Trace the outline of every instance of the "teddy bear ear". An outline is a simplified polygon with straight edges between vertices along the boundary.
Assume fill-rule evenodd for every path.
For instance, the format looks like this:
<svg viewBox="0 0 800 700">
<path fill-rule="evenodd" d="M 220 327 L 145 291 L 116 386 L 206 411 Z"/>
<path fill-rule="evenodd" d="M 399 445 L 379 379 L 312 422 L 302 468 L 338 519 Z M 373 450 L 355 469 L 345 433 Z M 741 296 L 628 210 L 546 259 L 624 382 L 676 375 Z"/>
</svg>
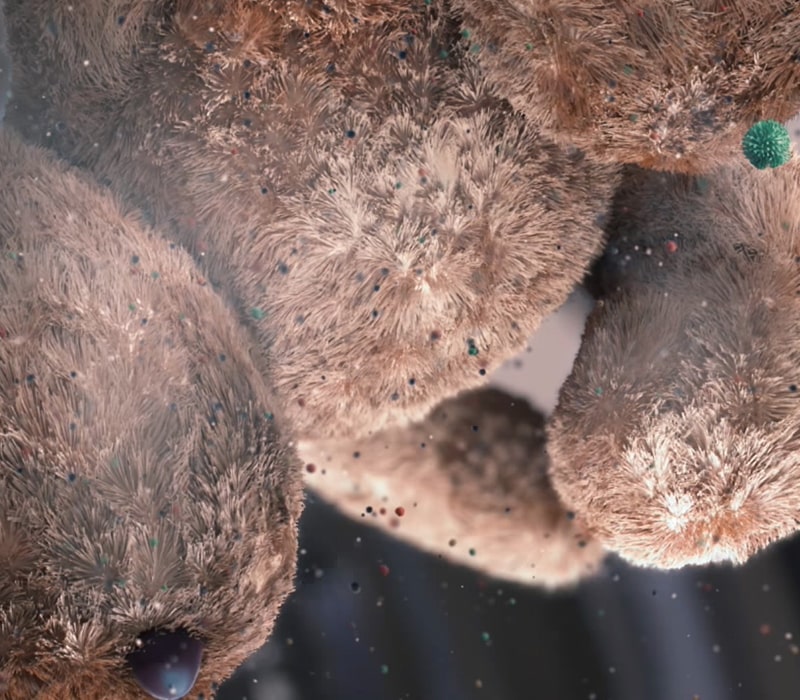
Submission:
<svg viewBox="0 0 800 700">
<path fill-rule="evenodd" d="M 800 161 L 795 157 L 779 169 L 759 170 L 743 161 L 704 178 L 631 170 L 622 186 L 610 220 L 610 241 L 603 265 L 613 268 L 602 301 L 592 313 L 573 372 L 565 384 L 549 430 L 550 474 L 557 492 L 605 546 L 637 565 L 666 568 L 720 561 L 742 562 L 769 544 L 798 530 L 800 483 L 797 478 L 800 443 L 800 345 L 797 334 L 800 327 Z"/>
<path fill-rule="evenodd" d="M 800 108 L 800 59 L 795 38 L 800 32 L 800 4 L 770 0 L 691 3 L 592 0 L 578 3 L 498 0 L 487 13 L 483 0 L 455 0 L 462 11 L 467 40 L 497 86 L 499 91 L 555 140 L 572 143 L 605 160 L 672 172 L 703 173 L 736 157 L 745 131 L 761 118 L 785 121 Z"/>
</svg>

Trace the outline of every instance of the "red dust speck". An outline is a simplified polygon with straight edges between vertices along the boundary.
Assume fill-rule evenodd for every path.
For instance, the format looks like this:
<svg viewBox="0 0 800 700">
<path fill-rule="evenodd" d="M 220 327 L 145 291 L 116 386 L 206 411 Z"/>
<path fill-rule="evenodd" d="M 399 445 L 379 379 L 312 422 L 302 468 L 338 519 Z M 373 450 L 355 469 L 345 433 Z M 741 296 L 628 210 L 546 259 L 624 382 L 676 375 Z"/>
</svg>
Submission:
<svg viewBox="0 0 800 700">
<path fill-rule="evenodd" d="M 379 573 L 383 576 L 385 577 L 389 575 L 390 571 L 390 570 L 388 566 L 384 564 L 383 564 L 379 566 Z"/>
<path fill-rule="evenodd" d="M 405 509 L 401 506 L 399 506 L 394 510 L 395 514 L 399 517 L 403 517 L 405 513 Z"/>
<path fill-rule="evenodd" d="M 771 634 L 772 630 L 770 625 L 766 623 L 764 623 L 760 625 L 759 629 L 759 633 L 763 636 L 767 636 Z"/>
<path fill-rule="evenodd" d="M 312 463 L 310 463 L 306 465 L 306 471 L 309 473 L 314 473 L 316 470 L 316 465 Z"/>
<path fill-rule="evenodd" d="M 665 248 L 666 252 L 671 254 L 677 252 L 678 248 L 678 244 L 674 241 L 670 240 L 665 243 Z"/>
<path fill-rule="evenodd" d="M 385 515 L 387 511 L 386 512 L 386 508 L 382 507 L 379 510 L 380 515 Z"/>
</svg>

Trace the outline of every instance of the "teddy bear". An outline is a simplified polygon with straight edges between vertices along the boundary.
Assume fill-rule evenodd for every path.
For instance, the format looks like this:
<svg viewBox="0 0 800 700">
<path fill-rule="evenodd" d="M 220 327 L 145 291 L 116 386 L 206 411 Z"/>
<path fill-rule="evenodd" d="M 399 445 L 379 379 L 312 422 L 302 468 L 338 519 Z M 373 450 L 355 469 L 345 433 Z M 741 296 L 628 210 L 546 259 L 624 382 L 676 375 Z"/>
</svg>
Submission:
<svg viewBox="0 0 800 700">
<path fill-rule="evenodd" d="M 800 522 L 796 454 L 800 423 L 798 346 L 795 337 L 800 311 L 800 163 L 796 155 L 779 169 L 756 170 L 744 158 L 705 177 L 661 173 L 633 168 L 626 173 L 614 204 L 608 246 L 598 266 L 603 300 L 589 318 L 580 351 L 548 428 L 551 479 L 558 494 L 576 510 L 606 547 L 639 566 L 671 568 L 722 561 L 743 562 L 771 542 L 794 533 Z"/>
<path fill-rule="evenodd" d="M 2 262 L 0 266 L 0 395 L 3 408 L 0 510 L 0 698 L 142 697 L 133 677 L 119 672 L 120 639 L 133 646 L 143 632 L 169 625 L 174 629 L 155 640 L 182 661 L 148 686 L 168 698 L 187 685 L 197 647 L 188 633 L 202 632 L 206 656 L 232 670 L 261 645 L 293 583 L 297 543 L 297 522 L 303 507 L 302 480 L 290 443 L 290 433 L 279 430 L 280 406 L 264 378 L 263 358 L 250 353 L 246 334 L 211 288 L 197 284 L 199 272 L 187 253 L 152 230 L 94 182 L 41 149 L 22 142 L 9 129 L 0 129 Z M 213 682 L 203 674 L 197 683 L 200 689 Z"/>
<path fill-rule="evenodd" d="M 800 164 L 796 155 L 778 170 L 757 171 L 744 159 L 705 176 L 670 174 L 633 167 L 626 170 L 613 205 L 607 246 L 588 282 L 600 300 L 590 315 L 574 368 L 561 390 L 557 408 L 548 423 L 517 400 L 487 389 L 446 402 L 416 427 L 416 441 L 395 430 L 349 444 L 337 439 L 316 444 L 309 458 L 334 470 L 332 479 L 315 468 L 309 482 L 350 515 L 364 517 L 364 503 L 381 501 L 384 493 L 414 504 L 414 530 L 392 519 L 381 523 L 403 538 L 436 553 L 503 578 L 547 588 L 562 588 L 598 570 L 605 549 L 636 565 L 663 569 L 728 561 L 740 564 L 770 543 L 797 531 L 798 490 L 794 474 L 798 380 L 792 335 L 797 322 L 800 213 Z M 411 485 L 395 474 L 411 461 L 423 479 Z M 543 434 L 523 449 L 520 437 L 534 426 Z M 516 448 L 530 456 L 515 476 Z M 427 440 L 438 447 L 435 459 L 419 447 Z M 462 420 L 462 429 L 441 427 L 448 421 Z M 371 511 L 367 522 L 379 521 Z"/>
<path fill-rule="evenodd" d="M 453 0 L 463 14 L 464 30 L 472 46 L 487 48 L 477 52 L 488 76 L 514 107 L 529 116 L 539 129 L 559 142 L 576 145 L 603 162 L 635 164 L 648 169 L 687 174 L 703 174 L 736 158 L 746 131 L 759 119 L 786 121 L 796 114 L 800 89 L 800 50 L 794 38 L 800 29 L 800 9 L 794 0 L 692 0 L 678 3 L 665 0 L 583 0 L 579 2 L 548 2 L 544 0 Z"/>
<path fill-rule="evenodd" d="M 702 176 L 697 187 L 708 187 L 709 177 L 724 177 L 725 185 L 712 188 L 712 195 L 725 200 L 733 183 L 760 198 L 773 187 L 784 207 L 791 199 L 795 180 L 794 165 L 777 175 L 747 175 L 748 169 L 782 166 L 788 153 L 788 134 L 779 132 L 780 153 L 774 162 L 758 152 L 761 127 L 775 126 L 774 121 L 751 124 L 762 115 L 785 119 L 797 111 L 800 67 L 795 47 L 767 27 L 791 28 L 800 18 L 796 3 L 769 4 L 756 13 L 754 3 L 698 3 L 694 12 L 670 3 L 591 3 L 578 7 L 557 3 L 456 1 L 463 13 L 461 39 L 505 96 L 541 130 L 563 144 L 578 145 L 598 161 L 634 165 L 640 179 L 650 171 Z M 499 450 L 512 444 L 519 401 L 475 400 L 462 430 L 437 431 L 436 424 L 469 406 L 469 394 L 442 406 L 417 425 L 416 439 L 396 428 L 350 444 L 340 439 L 299 447 L 314 469 L 308 482 L 354 517 L 360 517 L 438 555 L 500 577 L 548 588 L 560 588 L 598 570 L 604 547 L 636 564 L 666 568 L 721 560 L 741 562 L 773 540 L 794 532 L 793 520 L 737 515 L 740 535 L 720 544 L 720 529 L 707 525 L 682 554 L 664 554 L 667 538 L 656 528 L 633 540 L 631 549 L 621 546 L 609 533 L 635 524 L 620 516 L 614 523 L 606 521 L 609 504 L 594 484 L 611 485 L 595 476 L 594 465 L 605 462 L 585 444 L 579 450 L 574 432 L 588 413 L 578 390 L 608 357 L 622 358 L 621 349 L 598 342 L 584 346 L 579 364 L 562 393 L 560 410 L 548 426 L 549 439 L 541 441 L 522 472 L 530 479 L 545 475 L 534 491 L 521 476 L 508 479 Z M 609 297 L 620 290 L 609 282 L 611 267 L 618 268 L 620 240 L 634 239 L 624 254 L 644 255 L 652 264 L 638 283 L 664 272 L 662 258 L 685 261 L 689 269 L 701 268 L 699 262 L 683 253 L 685 245 L 673 233 L 692 241 L 722 227 L 684 229 L 682 207 L 704 208 L 708 217 L 716 215 L 712 200 L 665 199 L 664 215 L 649 221 L 651 197 L 658 200 L 657 187 L 690 186 L 689 181 L 661 178 L 647 190 L 637 190 L 629 172 L 618 191 L 627 197 L 629 186 L 639 199 L 615 200 L 607 232 L 606 252 L 586 282 L 601 300 L 588 327 L 617 328 L 608 319 L 626 319 L 627 298 L 614 305 Z M 656 491 L 664 502 L 698 503 L 692 518 L 699 524 L 721 505 L 710 496 L 706 503 L 697 500 L 697 483 L 668 472 L 647 487 L 649 500 Z M 364 504 L 389 500 L 414 503 L 414 526 L 370 507 Z M 434 437 L 441 451 L 461 452 L 458 477 L 449 477 L 448 460 L 425 451 L 425 436 Z M 724 219 L 730 230 L 741 230 L 748 210 L 740 208 Z M 623 480 L 615 513 L 628 514 L 627 502 L 631 481 Z M 679 61 L 652 61 L 678 46 L 692 49 Z M 603 402 L 599 402 L 595 438 L 602 445 L 611 431 L 603 430 Z M 478 480 L 463 478 L 470 455 L 481 472 Z M 412 461 L 423 479 L 408 482 L 402 470 Z M 636 335 L 618 332 L 606 341 L 638 343 Z M 597 66 L 584 65 L 587 47 L 595 47 Z M 576 511 L 582 516 L 565 531 L 564 504 L 571 521 Z M 493 485 L 494 506 L 489 505 L 484 478 Z M 751 234 L 742 229 L 736 250 L 743 248 Z M 719 546 L 695 551 L 694 542 L 714 542 Z M 773 214 L 765 204 L 756 211 L 763 220 Z M 690 297 L 673 307 L 675 314 L 684 313 Z M 684 374 L 677 380 L 689 386 L 699 378 Z M 673 412 L 682 413 L 687 406 L 673 398 Z M 595 515 L 588 519 L 587 498 L 595 501 Z M 740 34 L 735 42 L 730 35 L 732 17 Z M 741 170 L 735 177 L 720 170 L 735 165 Z M 652 405 L 634 403 L 626 410 L 648 410 Z M 758 471 L 744 481 L 748 488 L 758 481 Z M 486 506 L 467 496 L 473 487 Z M 623 429 L 620 446 L 632 438 Z M 578 464 L 587 470 L 576 482 Z M 602 93 L 603 100 L 581 112 Z M 562 508 L 548 511 L 548 504 L 558 502 Z M 467 431 L 481 429 L 482 440 Z M 441 478 L 447 486 L 429 488 Z M 709 62 L 708 70 L 698 72 L 697 66 Z M 654 313 L 652 333 L 661 319 Z M 677 213 L 668 218 L 666 203 Z M 542 519 L 544 511 L 560 516 Z M 630 383 L 613 380 L 630 391 Z M 646 304 L 638 310 L 649 317 Z M 772 450 L 779 447 L 765 436 Z"/>
<path fill-rule="evenodd" d="M 539 135 L 490 88 L 473 57 L 460 55 L 457 21 L 436 8 L 402 12 L 386 2 L 327 9 L 302 3 L 83 3 L 6 4 L 14 77 L 6 118 L 7 162 L 41 172 L 5 171 L 10 182 L 47 181 L 30 207 L 45 214 L 27 223 L 8 189 L 7 245 L 58 230 L 60 212 L 70 213 L 70 199 L 87 202 L 71 236 L 88 257 L 75 270 L 58 268 L 61 259 L 42 255 L 44 290 L 111 326 L 88 333 L 109 357 L 143 365 L 138 372 L 111 362 L 108 374 L 128 381 L 102 383 L 91 360 L 50 346 L 68 339 L 36 336 L 21 345 L 19 317 L 8 318 L 10 366 L 26 358 L 56 354 L 34 382 L 47 386 L 54 371 L 87 376 L 96 395 L 64 421 L 75 428 L 65 433 L 48 393 L 17 406 L 16 392 L 8 400 L 20 414 L 37 413 L 42 429 L 22 425 L 13 445 L 37 446 L 43 432 L 53 436 L 50 453 L 29 456 L 33 474 L 76 481 L 84 490 L 65 508 L 46 485 L 4 473 L 4 494 L 26 487 L 26 499 L 4 503 L 4 513 L 31 512 L 7 537 L 27 528 L 32 534 L 4 602 L 2 666 L 8 697 L 139 697 L 138 685 L 153 697 L 205 696 L 266 638 L 291 578 L 299 496 L 286 471 L 303 474 L 286 446 L 345 435 L 350 439 L 422 417 L 441 399 L 484 382 L 486 375 L 521 344 L 534 326 L 563 300 L 601 250 L 603 217 L 617 178 L 615 167 L 593 163 Z M 196 258 L 192 293 L 216 300 L 201 317 L 182 313 L 184 287 L 162 290 L 154 301 L 127 281 L 164 287 L 173 275 L 160 261 L 171 244 Z M 62 531 L 35 526 L 50 509 L 85 514 Z M 541 517 L 553 521 L 562 509 L 539 472 L 530 486 L 551 498 Z M 17 133 L 81 169 L 71 173 L 18 141 Z M 56 182 L 81 180 L 88 192 L 57 197 Z M 198 357 L 184 366 L 161 357 L 165 346 Z M 93 304 L 73 298 L 59 277 L 92 292 Z M 103 229 L 126 249 L 91 257 L 86 251 L 107 249 Z M 215 344 L 213 335 L 237 326 L 236 342 Z M 107 431 L 78 442 L 76 435 L 102 421 Z M 39 590 L 27 581 L 34 561 L 44 571 Z M 38 329 L 42 312 L 34 307 L 25 316 Z M 23 447 L 8 447 L 7 470 Z M 218 329 L 216 314 L 225 306 L 229 319 Z M 149 446 L 146 431 L 158 428 L 160 440 Z M 170 396 L 174 383 L 193 399 Z M 109 226 L 100 214 L 128 221 Z M 179 342 L 184 324 L 196 335 Z M 123 439 L 121 425 L 140 426 Z"/>
<path fill-rule="evenodd" d="M 797 182 L 796 167 L 756 174 L 730 146 L 760 108 L 778 115 L 800 108 L 796 91 L 768 104 L 764 85 L 782 85 L 797 72 L 792 63 L 762 66 L 754 48 L 773 35 L 771 8 L 754 6 L 735 45 L 756 64 L 761 81 L 738 84 L 741 59 L 721 58 L 716 75 L 738 86 L 731 111 L 692 118 L 671 106 L 668 133 L 655 147 L 683 157 L 656 159 L 633 130 L 630 154 L 617 121 L 604 147 L 606 112 L 591 109 L 578 120 L 544 118 L 523 100 L 573 99 L 562 81 L 529 85 L 495 40 L 473 42 L 473 26 L 536 3 L 482 3 L 466 9 L 433 0 L 403 5 L 387 0 L 319 2 L 111 0 L 72 4 L 57 0 L 6 2 L 14 75 L 3 134 L 3 244 L 6 248 L 4 323 L 3 553 L 9 574 L 0 579 L 0 682 L 9 698 L 211 697 L 218 683 L 265 640 L 292 582 L 302 479 L 344 511 L 412 541 L 493 575 L 548 587 L 567 585 L 596 570 L 607 549 L 646 565 L 673 566 L 747 554 L 790 530 L 785 512 L 774 523 L 756 500 L 739 520 L 707 507 L 731 495 L 730 478 L 715 491 L 684 477 L 701 459 L 678 452 L 683 434 L 664 434 L 713 395 L 725 420 L 737 403 L 711 386 L 694 396 L 703 374 L 677 374 L 671 403 L 658 394 L 659 375 L 644 350 L 668 314 L 642 325 L 674 291 L 679 319 L 702 293 L 732 304 L 711 278 L 690 285 L 692 245 L 734 268 L 740 259 L 726 248 L 732 230 L 753 266 L 752 291 L 783 265 L 779 245 L 755 244 L 750 226 L 768 223 L 772 201 L 786 202 Z M 598 287 L 607 288 L 552 423 L 485 382 L 598 261 Z M 646 212 L 657 202 L 662 222 L 681 221 L 680 253 L 665 261 L 627 248 L 663 235 Z M 693 95 L 719 89 L 665 68 L 652 85 Z M 580 44 L 581 33 L 546 19 L 550 50 Z M 700 181 L 673 175 L 624 170 L 623 163 L 683 172 L 729 167 Z M 670 57 L 620 34 L 657 74 Z M 704 338 L 683 328 L 669 357 Z M 739 187 L 760 197 L 760 210 L 736 205 Z M 740 414 L 772 421 L 776 410 L 758 403 Z M 740 339 L 715 319 L 725 351 Z M 736 498 L 745 503 L 761 481 L 744 482 Z M 707 183 L 707 198 L 683 196 L 697 182 Z M 713 3 L 697 1 L 696 15 L 714 15 Z M 642 471 L 648 450 L 658 458 L 653 473 Z M 761 432 L 763 450 L 783 432 Z M 799 12 L 788 7 L 782 26 L 791 27 Z M 696 440 L 716 444 L 725 437 L 707 432 Z M 633 80 L 619 97 L 638 100 Z M 643 386 L 623 383 L 626 366 Z M 703 447 L 706 462 L 727 456 Z M 632 208 L 643 210 L 622 234 Z M 683 465 L 670 474 L 671 454 Z"/>
</svg>

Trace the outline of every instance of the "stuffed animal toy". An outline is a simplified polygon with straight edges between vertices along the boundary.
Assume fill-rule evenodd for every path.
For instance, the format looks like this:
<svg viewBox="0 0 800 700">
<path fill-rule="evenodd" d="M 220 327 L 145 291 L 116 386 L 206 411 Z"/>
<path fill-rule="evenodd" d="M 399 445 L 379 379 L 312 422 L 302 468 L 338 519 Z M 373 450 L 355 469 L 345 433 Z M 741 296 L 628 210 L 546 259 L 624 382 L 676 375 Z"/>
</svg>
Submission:
<svg viewBox="0 0 800 700">
<path fill-rule="evenodd" d="M 800 383 L 792 338 L 800 286 L 800 163 L 796 156 L 779 169 L 759 171 L 743 157 L 706 177 L 659 173 L 633 167 L 627 170 L 613 206 L 606 251 L 595 267 L 591 283 L 600 300 L 590 317 L 578 357 L 544 437 L 525 445 L 522 429 L 542 426 L 541 419 L 506 396 L 462 396 L 436 409 L 411 439 L 392 430 L 365 441 L 331 441 L 307 457 L 329 469 L 327 476 L 314 469 L 310 483 L 353 515 L 364 514 L 364 504 L 398 500 L 415 505 L 408 523 L 369 512 L 367 522 L 377 522 L 427 549 L 503 577 L 551 588 L 566 585 L 597 569 L 601 546 L 638 565 L 665 569 L 721 561 L 742 562 L 771 542 L 797 530 L 798 489 L 794 463 L 800 418 L 795 409 Z M 750 145 L 755 162 L 774 145 L 769 141 Z M 408 481 L 402 467 L 410 463 L 421 478 Z M 525 467 L 515 473 L 516 454 L 526 454 Z M 463 422 L 444 433 L 440 426 L 447 420 Z M 780 162 L 786 155 L 780 144 L 773 155 Z M 758 140 L 764 121 L 749 136 Z"/>
<path fill-rule="evenodd" d="M 612 251 L 657 229 L 617 231 L 623 207 L 645 209 L 693 180 L 641 182 L 620 168 L 622 161 L 667 168 L 602 146 L 605 114 L 597 112 L 583 139 L 521 107 L 511 71 L 487 58 L 495 49 L 473 43 L 458 8 L 436 1 L 405 4 L 384 0 L 206 2 L 13 0 L 5 5 L 14 74 L 2 141 L 3 355 L 0 597 L 0 686 L 10 698 L 211 697 L 217 684 L 266 638 L 292 581 L 301 478 L 347 512 L 487 573 L 547 587 L 566 585 L 597 569 L 606 548 L 646 565 L 667 566 L 745 555 L 790 529 L 782 511 L 750 507 L 739 531 L 721 505 L 729 491 L 683 477 L 701 462 L 681 453 L 678 434 L 652 477 L 639 469 L 649 435 L 663 435 L 656 375 L 624 343 L 652 310 L 623 292 L 634 285 L 648 300 L 683 285 L 679 319 L 702 285 L 690 286 L 668 266 L 650 278 L 647 260 L 625 265 Z M 544 450 L 544 421 L 527 406 L 481 384 L 564 299 L 602 252 L 605 235 L 613 242 L 599 265 L 598 287 L 608 289 L 550 430 L 552 462 Z M 702 133 L 704 155 L 716 148 L 727 168 L 703 180 L 716 199 L 681 199 L 660 211 L 680 221 L 687 251 L 714 250 L 723 261 L 732 235 L 749 252 L 754 229 L 798 184 L 795 166 L 759 173 L 729 148 L 732 132 L 716 123 Z M 690 367 L 675 376 L 674 421 L 715 395 L 723 415 L 735 402 L 704 387 Z M 757 103 L 781 119 L 761 84 L 740 86 L 732 116 L 751 126 Z M 773 35 L 770 8 L 754 9 L 742 52 Z M 751 298 L 780 255 L 755 247 Z M 616 379 L 627 361 L 654 398 L 625 391 Z M 717 345 L 733 356 L 741 337 L 719 320 Z M 765 426 L 760 435 L 766 452 L 784 432 Z M 768 162 L 775 150 L 758 138 L 750 151 Z M 762 484 L 757 477 L 743 486 L 742 505 Z M 651 51 L 652 70 L 664 72 L 667 56 Z M 750 210 L 735 187 L 761 194 Z M 675 72 L 676 89 L 693 91 L 691 79 Z M 475 6 L 489 28 L 496 8 Z M 543 102 L 560 86 L 535 85 Z M 735 83 L 734 63 L 717 69 Z M 791 92 L 784 100 L 796 111 L 800 96 Z M 683 144 L 697 124 L 681 126 Z M 741 426 L 729 423 L 728 446 Z M 598 386 L 581 386 L 581 371 Z M 769 405 L 751 415 L 774 416 Z M 789 32 L 774 39 L 788 48 Z"/>
<path fill-rule="evenodd" d="M 196 687 L 209 689 L 219 668 L 233 669 L 261 645 L 292 585 L 302 498 L 301 475 L 286 432 L 278 429 L 280 406 L 264 380 L 264 356 L 251 353 L 246 333 L 210 287 L 198 285 L 198 272 L 188 255 L 130 215 L 107 192 L 47 154 L 0 129 L 2 262 L 0 266 L 0 399 L 2 403 L 0 513 L 0 698 L 141 698 L 135 678 L 156 697 L 179 696 L 190 687 L 198 668 L 194 659 L 201 651 L 218 666 L 203 669 Z M 137 674 L 120 672 L 120 665 L 152 631 L 160 647 L 131 658 Z M 202 636 L 204 650 L 193 648 L 191 635 Z M 174 655 L 180 657 L 171 670 L 160 667 Z"/>
<path fill-rule="evenodd" d="M 20 313 L 37 329 L 47 324 L 38 308 L 17 312 L 14 298 L 7 300 L 11 367 L 42 354 L 50 365 L 33 373 L 48 388 L 54 372 L 87 376 L 95 395 L 87 414 L 49 406 L 51 389 L 18 401 L 16 384 L 2 411 L 23 413 L 13 443 L 33 448 L 46 432 L 64 466 L 36 454 L 28 469 L 62 486 L 72 473 L 82 486 L 80 521 L 58 535 L 60 506 L 50 484 L 29 486 L 15 468 L 20 447 L 8 447 L 3 486 L 27 494 L 4 505 L 11 542 L 20 528 L 34 531 L 20 555 L 46 573 L 34 588 L 25 569 L 5 584 L 18 592 L 3 602 L 3 633 L 10 642 L 1 659 L 10 697 L 136 697 L 135 682 L 155 697 L 208 693 L 266 638 L 293 571 L 292 545 L 298 502 L 293 480 L 275 476 L 299 468 L 281 440 L 351 439 L 422 416 L 441 399 L 475 385 L 521 345 L 541 318 L 561 304 L 602 248 L 602 222 L 617 178 L 616 171 L 544 139 L 491 90 L 474 59 L 459 53 L 457 24 L 440 11 L 372 3 L 329 11 L 299 3 L 40 3 L 6 5 L 14 70 L 13 98 L 7 109 L 7 126 L 50 148 L 98 182 L 90 193 L 72 196 L 85 210 L 73 234 L 87 257 L 74 273 L 57 267 L 70 257 L 41 256 L 43 293 L 110 325 L 87 333 L 112 359 L 125 352 L 140 374 L 114 363 L 98 378 L 95 358 L 71 351 L 69 335 L 37 336 L 20 345 Z M 144 247 L 125 227 L 84 220 L 111 192 L 122 198 L 121 211 L 145 220 L 164 241 Z M 62 171 L 9 136 L 9 163 L 34 159 L 38 174 L 7 168 L 9 181 L 56 181 Z M 188 299 L 158 255 L 172 255 L 167 241 L 177 241 L 195 256 L 199 267 Z M 43 222 L 16 213 L 18 197 L 7 194 L 6 243 L 12 253 L 25 235 L 34 243 L 45 235 Z M 70 198 L 40 184 L 34 207 L 56 236 L 60 216 L 70 216 Z M 543 511 L 561 510 L 539 469 L 530 487 L 550 497 Z M 181 318 L 182 305 L 217 296 L 204 315 Z M 238 339 L 224 346 L 213 337 L 236 323 Z M 148 299 L 127 276 L 157 293 L 162 299 Z M 65 275 L 94 303 L 73 297 Z M 183 323 L 190 324 L 197 336 L 179 343 Z M 171 337 L 177 359 L 161 359 Z M 525 469 L 525 453 L 517 451 L 513 470 Z M 104 432 L 77 439 L 101 420 Z M 41 504 L 18 526 L 16 513 Z M 229 317 L 219 329 L 216 317 L 225 303 Z M 170 396 L 173 383 L 193 399 Z M 168 422 L 174 403 L 184 422 Z M 51 522 L 47 533 L 33 527 L 37 521 Z M 256 403 L 254 393 L 277 399 Z M 69 453 L 84 465 L 70 467 Z M 81 403 L 69 392 L 64 403 Z"/>
<path fill-rule="evenodd" d="M 786 121 L 797 112 L 800 95 L 800 51 L 795 38 L 800 30 L 800 8 L 794 0 L 620 0 L 614 3 L 607 0 L 453 0 L 463 12 L 464 35 L 499 92 L 543 131 L 560 142 L 577 145 L 603 161 L 635 164 L 650 169 L 689 174 L 704 173 L 737 157 L 745 132 L 759 119 Z"/>
<path fill-rule="evenodd" d="M 796 156 L 780 169 L 757 171 L 744 159 L 705 178 L 631 170 L 621 185 L 609 229 L 613 233 L 600 266 L 600 284 L 607 291 L 603 302 L 591 315 L 573 372 L 564 386 L 549 432 L 552 480 L 558 494 L 580 514 L 585 525 L 604 545 L 637 565 L 668 568 L 719 561 L 743 562 L 765 545 L 798 530 L 800 501 L 797 455 L 800 432 L 800 350 L 794 337 L 800 318 L 800 162 Z"/>
</svg>

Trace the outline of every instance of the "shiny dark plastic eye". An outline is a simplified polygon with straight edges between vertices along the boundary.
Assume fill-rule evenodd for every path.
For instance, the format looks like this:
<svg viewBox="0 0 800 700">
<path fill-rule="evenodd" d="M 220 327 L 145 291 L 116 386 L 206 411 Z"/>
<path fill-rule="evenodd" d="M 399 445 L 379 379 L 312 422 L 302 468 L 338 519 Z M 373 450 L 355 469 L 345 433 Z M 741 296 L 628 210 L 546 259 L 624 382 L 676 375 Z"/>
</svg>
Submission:
<svg viewBox="0 0 800 700">
<path fill-rule="evenodd" d="M 193 687 L 199 673 L 204 643 L 188 634 L 187 630 L 179 629 L 174 631 L 163 631 L 155 630 L 144 633 L 137 638 L 137 648 L 128 655 L 127 661 L 134 678 L 143 690 L 158 700 L 177 700 L 187 695 Z"/>
</svg>

